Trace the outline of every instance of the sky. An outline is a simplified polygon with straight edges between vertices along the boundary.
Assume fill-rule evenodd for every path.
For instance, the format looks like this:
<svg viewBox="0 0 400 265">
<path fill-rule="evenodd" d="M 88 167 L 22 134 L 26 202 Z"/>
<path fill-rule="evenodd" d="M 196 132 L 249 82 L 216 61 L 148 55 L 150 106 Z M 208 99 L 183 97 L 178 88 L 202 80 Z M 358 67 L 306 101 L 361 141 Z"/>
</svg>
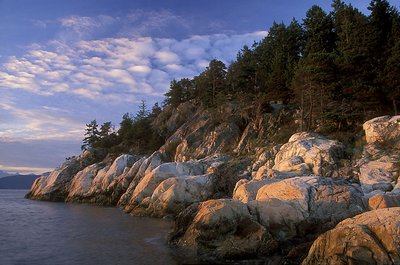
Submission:
<svg viewBox="0 0 400 265">
<path fill-rule="evenodd" d="M 311 1 L 267 0 L 205 0 L 199 1 L 167 0 L 135 0 L 0 0 L 0 170 L 24 173 L 42 173 L 50 170 L 64 161 L 66 157 L 79 154 L 86 124 L 95 118 L 100 124 L 110 120 L 117 127 L 124 113 L 136 113 L 140 101 L 144 99 L 149 109 L 156 102 L 162 102 L 171 80 L 198 75 L 212 59 L 219 59 L 228 64 L 234 60 L 240 48 L 261 40 L 267 35 L 267 31 L 274 21 L 289 23 L 294 18 L 301 21 L 307 10 L 315 3 L 330 12 L 330 0 Z M 347 1 L 366 14 L 369 1 Z"/>
</svg>

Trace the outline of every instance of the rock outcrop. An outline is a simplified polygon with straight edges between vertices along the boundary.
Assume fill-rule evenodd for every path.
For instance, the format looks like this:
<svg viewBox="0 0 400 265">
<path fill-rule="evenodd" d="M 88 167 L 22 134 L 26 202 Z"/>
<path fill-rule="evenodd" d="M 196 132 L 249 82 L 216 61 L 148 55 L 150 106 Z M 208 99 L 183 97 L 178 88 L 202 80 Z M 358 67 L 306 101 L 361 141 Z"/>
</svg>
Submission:
<svg viewBox="0 0 400 265">
<path fill-rule="evenodd" d="M 365 132 L 366 138 L 367 143 L 374 143 L 376 142 L 381 143 L 386 142 L 390 143 L 392 148 L 399 148 L 400 138 L 400 116 L 383 116 L 372 119 L 368 121 L 363 124 L 363 128 Z"/>
<path fill-rule="evenodd" d="M 203 201 L 210 198 L 213 194 L 213 189 L 214 179 L 213 170 L 226 160 L 226 157 L 214 156 L 195 161 L 183 162 L 173 162 L 161 164 L 142 178 L 138 183 L 132 193 L 129 201 L 125 206 L 125 210 L 129 212 L 133 211 L 137 214 L 141 214 L 144 212 L 148 215 L 164 216 L 170 214 L 175 215 L 192 203 Z"/>
<path fill-rule="evenodd" d="M 42 176 L 35 181 L 30 190 L 26 196 L 27 198 L 39 200 L 58 201 L 64 201 L 67 196 L 68 195 L 71 181 L 77 172 L 92 164 L 98 157 L 102 157 L 104 155 L 100 152 L 96 152 L 86 151 L 79 156 L 70 158 L 58 167 L 47 176 Z"/>
<path fill-rule="evenodd" d="M 78 202 L 86 200 L 85 199 L 89 194 L 90 188 L 91 190 L 93 180 L 96 176 L 99 171 L 100 170 L 104 168 L 104 166 L 98 163 L 89 166 L 80 171 L 73 177 L 66 200 L 67 201 L 74 201 Z"/>
<path fill-rule="evenodd" d="M 276 249 L 277 245 L 275 241 L 263 226 L 258 223 L 250 213 L 248 207 L 239 201 L 227 199 L 211 200 L 193 205 L 184 210 L 178 217 L 176 222 L 174 231 L 171 236 L 171 241 L 176 244 L 190 247 L 196 249 L 199 255 L 210 255 L 220 258 L 239 258 L 251 257 L 271 253 Z"/>
<path fill-rule="evenodd" d="M 97 172 L 93 177 L 89 170 L 89 174 L 77 174 L 72 181 L 73 184 L 77 184 L 78 189 L 82 186 L 78 184 L 82 181 L 90 184 L 89 189 L 84 192 L 76 193 L 76 189 L 70 188 L 70 193 L 66 200 L 69 201 L 94 203 L 104 205 L 115 205 L 119 198 L 126 189 L 119 192 L 116 186 L 116 182 L 123 182 L 125 177 L 126 178 L 132 177 L 126 173 L 128 173 L 130 168 L 134 162 L 140 158 L 125 154 L 116 158 L 112 163 L 108 162 L 103 162 L 96 165 Z"/>
<path fill-rule="evenodd" d="M 256 199 L 248 204 L 253 213 L 257 216 L 260 223 L 269 229 L 269 231 L 281 240 L 287 240 L 299 236 L 313 235 L 332 227 L 340 221 L 344 219 L 358 214 L 364 212 L 364 205 L 362 199 L 362 193 L 359 186 L 352 185 L 342 181 L 337 181 L 327 178 L 316 176 L 308 176 L 306 177 L 295 177 L 264 185 L 257 192 Z"/>
<path fill-rule="evenodd" d="M 229 119 L 216 122 L 214 115 L 203 110 L 195 110 L 191 104 L 185 104 L 175 112 L 171 110 L 168 117 L 163 117 L 164 129 L 170 136 L 163 147 L 147 157 L 123 154 L 113 160 L 109 157 L 100 156 L 88 151 L 79 156 L 69 159 L 49 175 L 36 180 L 27 196 L 32 199 L 75 202 L 86 202 L 104 205 L 116 205 L 133 214 L 162 217 L 176 217 L 176 225 L 171 236 L 171 243 L 195 250 L 201 255 L 226 259 L 264 256 L 275 253 L 297 255 L 288 253 L 291 247 L 301 245 L 306 249 L 317 236 L 324 232 L 315 242 L 304 264 L 342 264 L 375 261 L 379 264 L 399 264 L 399 208 L 392 208 L 400 206 L 400 156 L 398 152 L 400 145 L 400 117 L 380 117 L 364 123 L 367 142 L 360 157 L 354 161 L 345 160 L 345 146 L 341 143 L 314 133 L 296 133 L 283 145 L 268 144 L 254 150 L 252 156 L 248 155 L 255 139 L 261 143 L 260 135 L 266 135 L 264 122 L 273 127 L 273 113 L 250 123 L 245 127 L 240 127 L 240 118 L 232 114 Z"/>
<path fill-rule="evenodd" d="M 400 167 L 399 143 L 400 139 L 400 126 L 399 124 L 400 116 L 383 116 L 368 121 L 364 123 L 363 127 L 365 131 L 367 143 L 364 148 L 361 158 L 356 161 L 356 169 L 358 173 L 358 178 L 364 193 L 364 198 L 368 205 L 369 209 L 376 209 L 400 206 L 400 183 L 399 179 Z"/>
<path fill-rule="evenodd" d="M 343 219 L 354 216 L 365 211 L 362 199 L 362 192 L 359 185 L 350 184 L 344 181 L 316 176 L 308 176 L 304 177 L 296 177 L 274 182 L 266 181 L 250 181 L 239 186 L 246 190 L 242 193 L 236 191 L 234 197 L 241 199 L 243 201 L 233 200 L 214 200 L 212 204 L 224 209 L 230 209 L 239 207 L 240 211 L 235 211 L 236 215 L 244 214 L 243 218 L 251 217 L 253 221 L 265 228 L 268 233 L 277 242 L 284 242 L 300 237 L 312 239 L 315 235 L 332 227 Z M 198 212 L 207 212 L 207 223 L 201 224 L 204 219 L 193 219 L 193 223 L 187 227 L 186 231 L 181 232 L 182 237 L 177 242 L 183 242 L 187 246 L 204 248 L 198 242 L 187 240 L 195 234 L 202 234 L 201 229 L 211 229 L 208 219 L 212 220 L 214 229 L 224 225 L 225 219 L 221 217 L 221 211 L 211 211 L 207 202 L 198 206 Z M 220 234 L 218 240 L 214 238 L 214 244 L 222 244 L 226 241 L 233 241 L 230 234 L 226 237 Z M 191 230 L 192 226 L 196 227 L 195 233 Z"/>
<path fill-rule="evenodd" d="M 305 265 L 310 265 L 363 264 L 400 264 L 400 208 L 396 208 L 380 209 L 364 213 L 355 217 L 347 219 L 338 224 L 335 228 L 321 235 L 313 244 L 308 255 L 302 264 Z"/>
<path fill-rule="evenodd" d="M 312 173 L 323 176 L 330 176 L 337 167 L 338 161 L 344 156 L 344 145 L 337 141 L 330 140 L 320 135 L 313 133 L 306 133 L 297 133 L 290 137 L 289 141 L 281 147 L 275 158 L 275 164 L 273 168 L 274 170 L 286 172 L 291 171 L 298 172 L 298 174 L 303 174 Z"/>
<path fill-rule="evenodd" d="M 396 185 L 399 174 L 400 167 L 399 160 L 395 158 L 387 156 L 383 156 L 379 158 L 379 159 L 367 162 L 360 167 L 360 171 L 359 180 L 363 190 L 365 194 L 369 193 L 373 191 L 392 191 Z"/>
</svg>

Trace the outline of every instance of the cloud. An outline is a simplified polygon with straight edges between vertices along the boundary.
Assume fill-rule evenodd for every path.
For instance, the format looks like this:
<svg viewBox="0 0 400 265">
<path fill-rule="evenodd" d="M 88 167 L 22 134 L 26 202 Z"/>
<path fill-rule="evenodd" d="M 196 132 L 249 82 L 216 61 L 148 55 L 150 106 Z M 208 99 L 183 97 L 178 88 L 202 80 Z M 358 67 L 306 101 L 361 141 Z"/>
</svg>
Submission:
<svg viewBox="0 0 400 265">
<path fill-rule="evenodd" d="M 161 64 L 179 63 L 179 57 L 176 53 L 169 51 L 157 51 L 154 56 Z"/>
<path fill-rule="evenodd" d="M 96 31 L 101 30 L 112 25 L 117 22 L 118 22 L 119 18 L 114 18 L 110 16 L 104 15 L 99 15 L 95 17 L 82 16 L 73 15 L 59 19 L 60 26 L 66 31 L 62 31 L 60 34 L 61 39 L 67 40 L 70 39 L 74 40 L 86 38 L 91 37 Z"/>
<path fill-rule="evenodd" d="M 69 112 L 61 109 L 47 106 L 32 108 L 17 106 L 13 101 L 8 98 L 7 100 L 0 100 L 0 113 L 8 117 L 8 121 L 4 124 L 0 124 L 0 139 L 41 139 L 78 139 L 82 137 L 83 127 L 82 123 L 74 120 L 68 116 Z"/>
<path fill-rule="evenodd" d="M 10 166 L 0 165 L 0 170 L 8 172 L 12 174 L 31 174 L 31 173 L 35 174 L 40 175 L 46 172 L 51 172 L 54 168 L 33 167 L 15 166 Z"/>
<path fill-rule="evenodd" d="M 92 100 L 102 101 L 112 99 L 114 104 L 131 101 L 137 98 L 164 94 L 168 88 L 170 80 L 176 78 L 191 77 L 203 71 L 210 60 L 217 58 L 227 63 L 234 59 L 238 50 L 244 45 L 249 45 L 265 36 L 267 32 L 255 32 L 246 34 L 236 35 L 217 34 L 213 35 L 194 36 L 181 40 L 158 38 L 111 38 L 89 41 L 79 41 L 70 46 L 68 46 L 61 42 L 53 42 L 43 46 L 37 46 L 21 57 L 10 57 L 6 63 L 0 68 L 0 89 L 7 90 L 11 89 L 28 91 L 35 94 L 45 96 L 51 96 L 62 93 Z M 78 21 L 69 19 L 65 24 L 72 27 Z M 84 19 L 83 25 L 87 26 L 91 24 Z M 134 93 L 131 97 L 119 96 Z"/>
<path fill-rule="evenodd" d="M 212 59 L 220 59 L 227 64 L 235 59 L 239 49 L 265 37 L 267 33 L 264 31 L 241 34 L 222 34 L 192 35 L 193 22 L 165 10 L 155 11 L 134 10 L 123 16 L 109 16 L 101 15 L 92 17 L 78 16 L 70 16 L 54 21 L 32 21 L 37 28 L 54 28 L 56 24 L 61 28 L 55 39 L 43 44 L 34 43 L 27 47 L 22 56 L 1 57 L 0 72 L 0 164 L 5 169 L 25 170 L 35 172 L 55 166 L 66 157 L 78 153 L 84 131 L 85 123 L 96 118 L 99 124 L 110 121 L 117 125 L 125 112 L 134 113 L 140 100 L 144 99 L 150 108 L 152 103 L 162 101 L 172 79 L 189 78 L 200 74 Z M 208 21 L 201 26 L 208 28 L 216 21 Z M 171 38 L 171 29 L 178 38 Z"/>
<path fill-rule="evenodd" d="M 144 36 L 155 36 L 162 37 L 167 30 L 171 28 L 189 31 L 191 27 L 192 22 L 167 10 L 151 11 L 138 9 L 128 11 L 122 16 L 99 15 L 90 17 L 86 16 L 71 15 L 54 21 L 35 21 L 33 22 L 36 27 L 45 28 L 50 24 L 58 24 L 61 29 L 57 38 L 69 43 L 80 40 L 91 40 L 116 36 L 136 38 Z"/>
<path fill-rule="evenodd" d="M 144 98 L 149 104 L 162 101 L 172 79 L 189 78 L 197 75 L 207 67 L 209 61 L 216 58 L 228 63 L 235 59 L 238 50 L 245 45 L 249 45 L 267 36 L 265 31 L 242 34 L 224 34 L 196 35 L 181 39 L 153 37 L 122 37 L 90 39 L 67 42 L 62 40 L 54 40 L 44 44 L 31 44 L 22 56 L 10 56 L 0 67 L 0 90 L 3 98 L 0 98 L 0 118 L 6 122 L 0 125 L 0 137 L 22 139 L 81 139 L 85 122 L 92 119 L 105 117 L 106 121 L 110 120 L 117 125 L 123 113 L 132 109 Z M 89 17 L 70 16 L 59 21 L 66 30 L 77 32 L 93 32 L 118 22 L 122 18 L 105 16 Z M 165 24 L 182 22 L 179 17 L 167 12 L 155 13 L 152 18 L 142 19 L 147 14 L 142 11 L 131 12 L 127 23 L 138 23 L 143 26 L 148 25 L 151 30 L 161 29 Z M 142 31 L 139 26 L 138 32 Z"/>
</svg>

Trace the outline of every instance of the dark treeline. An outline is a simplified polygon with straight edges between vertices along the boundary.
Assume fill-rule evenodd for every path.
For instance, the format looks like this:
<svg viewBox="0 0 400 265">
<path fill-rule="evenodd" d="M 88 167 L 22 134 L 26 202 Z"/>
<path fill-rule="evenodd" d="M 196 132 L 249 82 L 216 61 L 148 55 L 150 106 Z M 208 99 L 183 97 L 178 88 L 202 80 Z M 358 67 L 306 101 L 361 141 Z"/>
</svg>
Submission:
<svg viewBox="0 0 400 265">
<path fill-rule="evenodd" d="M 293 19 L 289 25 L 275 22 L 269 30 L 268 36 L 250 47 L 245 46 L 238 52 L 236 60 L 227 67 L 221 60 L 213 59 L 204 71 L 191 79 L 172 80 L 164 104 L 164 108 L 175 108 L 181 103 L 189 101 L 205 108 L 212 109 L 232 101 L 241 103 L 244 107 L 261 105 L 279 101 L 297 111 L 300 130 L 316 130 L 328 132 L 350 130 L 363 121 L 377 115 L 386 114 L 397 114 L 400 97 L 400 17 L 398 11 L 385 0 L 372 0 L 369 5 L 370 15 L 366 16 L 351 5 L 339 0 L 333 0 L 332 5 L 332 12 L 328 13 L 318 6 L 311 6 L 301 23 Z M 113 129 L 111 123 L 104 123 L 99 130 L 95 120 L 88 124 L 83 149 L 91 147 L 105 147 L 120 152 L 129 150 L 144 153 L 156 150 L 163 142 L 153 125 L 154 120 L 163 110 L 157 105 L 153 107 L 152 112 L 148 112 L 143 101 L 136 116 L 125 114 L 116 133 Z"/>
<path fill-rule="evenodd" d="M 166 104 L 175 106 L 189 100 L 211 107 L 218 106 L 232 100 L 246 101 L 250 106 L 254 100 L 273 101 L 281 101 L 298 109 L 301 130 L 314 130 L 320 127 L 328 127 L 333 130 L 344 130 L 355 123 L 383 113 L 397 113 L 400 85 L 400 21 L 398 11 L 385 0 L 372 0 L 369 7 L 371 12 L 369 16 L 364 15 L 351 5 L 338 0 L 332 2 L 333 11 L 328 14 L 318 6 L 311 6 L 301 24 L 294 19 L 288 26 L 283 23 L 273 23 L 266 38 L 250 47 L 245 46 L 239 52 L 236 60 L 228 68 L 219 60 L 212 60 L 207 68 L 199 75 L 191 79 L 173 80 L 167 94 Z"/>
<path fill-rule="evenodd" d="M 106 122 L 99 127 L 95 119 L 86 125 L 85 137 L 81 149 L 84 150 L 92 148 L 100 148 L 105 149 L 110 153 L 118 154 L 125 152 L 130 152 L 138 154 L 148 154 L 159 148 L 162 144 L 163 140 L 160 135 L 152 124 L 153 120 L 161 113 L 161 109 L 157 103 L 153 106 L 152 111 L 148 111 L 144 101 L 142 101 L 138 111 L 135 116 L 129 113 L 124 114 L 118 130 L 116 131 L 111 122 Z"/>
</svg>

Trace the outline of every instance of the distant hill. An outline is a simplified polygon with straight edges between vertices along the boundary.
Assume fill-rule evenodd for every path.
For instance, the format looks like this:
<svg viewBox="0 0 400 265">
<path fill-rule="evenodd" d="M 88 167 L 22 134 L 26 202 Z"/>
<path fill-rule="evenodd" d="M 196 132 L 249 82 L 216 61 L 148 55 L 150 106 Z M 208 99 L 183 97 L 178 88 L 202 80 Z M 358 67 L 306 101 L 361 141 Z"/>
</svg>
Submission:
<svg viewBox="0 0 400 265">
<path fill-rule="evenodd" d="M 31 174 L 32 175 L 16 175 L 4 177 L 0 178 L 0 189 L 30 189 L 32 185 L 36 178 L 40 177 L 39 175 L 35 175 Z"/>
</svg>

